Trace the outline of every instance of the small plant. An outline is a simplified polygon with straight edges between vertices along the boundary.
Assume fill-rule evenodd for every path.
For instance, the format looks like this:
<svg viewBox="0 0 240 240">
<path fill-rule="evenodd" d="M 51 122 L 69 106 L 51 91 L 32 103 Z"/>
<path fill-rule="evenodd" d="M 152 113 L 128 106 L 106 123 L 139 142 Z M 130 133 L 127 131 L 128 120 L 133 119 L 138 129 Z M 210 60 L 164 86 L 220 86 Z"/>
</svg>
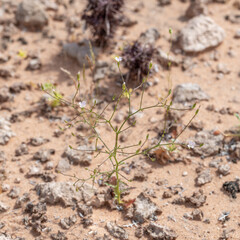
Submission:
<svg viewBox="0 0 240 240">
<path fill-rule="evenodd" d="M 136 40 L 133 44 L 128 46 L 124 48 L 123 53 L 123 64 L 128 70 L 127 80 L 130 79 L 133 81 L 137 79 L 139 83 L 143 77 L 146 77 L 149 72 L 149 64 L 153 57 L 155 50 L 152 46 L 142 46 L 142 44 L 137 41 Z"/>
<path fill-rule="evenodd" d="M 114 36 L 116 29 L 119 24 L 118 14 L 121 13 L 121 10 L 124 4 L 124 0 L 88 0 L 88 3 L 82 17 L 82 19 L 86 21 L 86 25 L 91 28 L 96 45 L 100 46 L 101 47 L 106 47 L 109 42 Z"/>
<path fill-rule="evenodd" d="M 142 67 L 139 77 L 144 74 L 146 76 L 138 87 L 134 89 L 129 89 L 121 72 L 120 66 L 122 59 L 121 57 L 114 57 L 122 78 L 122 90 L 119 96 L 113 97 L 113 102 L 106 103 L 104 107 L 99 109 L 96 101 L 91 101 L 87 99 L 83 99 L 79 102 L 75 100 L 80 94 L 80 72 L 77 76 L 75 83 L 76 91 L 71 102 L 58 97 L 51 89 L 47 90 L 43 87 L 51 96 L 72 108 L 75 113 L 73 119 L 66 122 L 66 130 L 80 123 L 86 125 L 91 132 L 89 136 L 85 136 L 96 144 L 94 148 L 85 149 L 84 151 L 92 152 L 96 153 L 95 158 L 104 155 L 99 165 L 93 169 L 85 168 L 91 173 L 87 179 L 79 178 L 75 175 L 64 175 L 76 178 L 75 186 L 80 181 L 84 184 L 87 180 L 92 180 L 93 184 L 99 179 L 112 188 L 118 204 L 124 203 L 121 198 L 122 194 L 126 189 L 127 182 L 131 182 L 120 170 L 122 166 L 126 164 L 131 158 L 141 155 L 148 157 L 152 161 L 156 160 L 152 156 L 152 151 L 159 149 L 170 152 L 174 151 L 180 143 L 177 143 L 177 140 L 195 117 L 198 113 L 199 109 L 196 110 L 193 116 L 180 133 L 173 139 L 169 142 L 164 142 L 164 136 L 167 129 L 167 125 L 165 121 L 165 129 L 159 138 L 157 143 L 150 147 L 147 145 L 149 138 L 149 134 L 142 136 L 134 143 L 127 145 L 122 144 L 120 140 L 122 135 L 129 129 L 136 125 L 136 121 L 128 121 L 135 117 L 138 113 L 147 111 L 151 109 L 165 109 L 166 114 L 171 110 L 179 110 L 172 107 L 172 102 L 170 99 L 171 93 L 171 89 L 167 92 L 165 97 L 156 100 L 156 104 L 146 105 L 144 100 L 145 88 L 145 84 L 148 80 L 149 73 L 153 65 L 150 58 L 151 54 L 147 55 L 144 62 L 140 61 L 140 65 L 135 65 Z M 127 109 L 128 109 L 126 117 L 118 125 L 114 121 L 114 117 L 119 111 L 121 99 L 128 102 Z M 105 141 L 106 131 L 101 134 L 101 128 L 107 126 L 111 131 L 112 142 L 108 143 Z M 133 110 L 132 98 L 135 91 L 139 91 L 139 103 L 133 106 L 137 110 Z M 102 171 L 103 164 L 110 163 L 111 169 Z M 181 110 L 193 110 L 196 106 L 195 103 L 191 108 L 181 109 Z M 136 42 L 135 45 L 137 52 L 141 55 L 139 51 L 139 46 Z M 133 59 L 137 58 L 137 54 L 133 52 Z M 132 64 L 132 70 L 137 71 Z M 188 146 L 195 147 L 192 143 Z M 128 57 L 131 58 L 130 51 Z M 78 150 L 70 146 L 71 149 Z M 76 134 L 72 133 L 73 137 Z"/>
</svg>

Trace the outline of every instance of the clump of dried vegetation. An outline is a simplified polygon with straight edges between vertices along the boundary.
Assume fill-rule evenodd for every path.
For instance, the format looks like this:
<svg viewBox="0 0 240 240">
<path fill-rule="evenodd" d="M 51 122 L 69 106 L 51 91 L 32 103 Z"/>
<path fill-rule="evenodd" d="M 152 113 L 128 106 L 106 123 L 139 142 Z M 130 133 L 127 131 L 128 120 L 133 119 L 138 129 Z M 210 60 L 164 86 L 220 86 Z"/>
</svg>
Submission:
<svg viewBox="0 0 240 240">
<path fill-rule="evenodd" d="M 155 52 L 155 50 L 151 45 L 145 46 L 144 46 L 136 40 L 132 45 L 128 45 L 128 46 L 124 48 L 122 56 L 123 60 L 123 65 L 128 69 L 128 73 L 127 78 L 128 80 L 135 81 L 135 80 L 139 81 L 143 80 L 143 77 L 147 76 L 149 72 L 149 64 L 152 59 Z"/>
<path fill-rule="evenodd" d="M 119 14 L 121 14 L 121 10 L 124 4 L 124 0 L 88 0 L 88 3 L 85 9 L 83 14 L 82 19 L 86 21 L 86 26 L 90 28 L 93 34 L 96 45 L 100 46 L 101 47 L 106 47 L 111 39 L 113 38 L 117 27 L 119 24 Z"/>
</svg>

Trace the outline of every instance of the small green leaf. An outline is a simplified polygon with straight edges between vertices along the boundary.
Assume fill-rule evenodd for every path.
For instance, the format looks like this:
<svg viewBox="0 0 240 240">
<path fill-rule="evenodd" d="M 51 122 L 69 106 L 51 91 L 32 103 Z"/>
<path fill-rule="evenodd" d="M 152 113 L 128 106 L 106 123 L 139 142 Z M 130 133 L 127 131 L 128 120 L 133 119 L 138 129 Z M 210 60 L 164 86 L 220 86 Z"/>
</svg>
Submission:
<svg viewBox="0 0 240 240">
<path fill-rule="evenodd" d="M 71 145 L 68 146 L 70 147 L 68 148 L 73 149 Z"/>
<path fill-rule="evenodd" d="M 172 29 L 170 27 L 169 29 L 169 33 L 171 36 L 172 32 Z"/>
<path fill-rule="evenodd" d="M 151 60 L 149 64 L 149 69 L 151 70 L 153 66 L 153 64 Z"/>
<path fill-rule="evenodd" d="M 193 110 L 196 106 L 196 103 L 194 103 L 192 107 Z"/>
</svg>

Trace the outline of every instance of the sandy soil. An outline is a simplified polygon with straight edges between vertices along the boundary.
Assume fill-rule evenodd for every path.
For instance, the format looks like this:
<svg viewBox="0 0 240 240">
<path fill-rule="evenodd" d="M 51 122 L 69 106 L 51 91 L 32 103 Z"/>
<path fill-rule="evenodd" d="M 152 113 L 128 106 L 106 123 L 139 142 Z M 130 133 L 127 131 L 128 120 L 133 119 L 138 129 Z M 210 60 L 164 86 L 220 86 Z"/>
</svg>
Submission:
<svg viewBox="0 0 240 240">
<path fill-rule="evenodd" d="M 68 145 L 76 146 L 83 143 L 71 135 L 72 131 L 77 132 L 75 128 L 65 132 L 59 137 L 54 137 L 54 133 L 63 122 L 59 120 L 51 120 L 36 113 L 39 106 L 37 103 L 44 94 L 37 85 L 50 81 L 56 84 L 58 89 L 69 99 L 75 91 L 71 81 L 59 68 L 63 67 L 75 75 L 80 69 L 76 61 L 62 54 L 62 44 L 71 39 L 76 42 L 91 35 L 87 32 L 83 32 L 81 27 L 74 30 L 74 34 L 69 34 L 66 27 L 66 19 L 73 15 L 80 16 L 86 1 L 77 1 L 73 4 L 67 3 L 67 9 L 59 5 L 59 12 L 64 14 L 65 20 L 61 22 L 52 19 L 56 12 L 52 11 L 46 11 L 49 15 L 48 34 L 54 38 L 44 37 L 42 32 L 35 32 L 25 31 L 18 28 L 11 34 L 7 49 L 3 53 L 12 56 L 9 61 L 0 65 L 5 66 L 14 64 L 17 77 L 4 78 L 0 77 L 0 87 L 5 86 L 9 87 L 18 82 L 32 85 L 31 90 L 24 90 L 14 96 L 14 101 L 0 104 L 0 117 L 10 118 L 13 114 L 36 108 L 31 117 L 24 117 L 21 121 L 12 123 L 11 128 L 16 135 L 4 146 L 0 145 L 0 151 L 5 151 L 6 161 L 0 162 L 1 170 L 5 176 L 1 178 L 1 184 L 9 184 L 10 189 L 15 186 L 20 188 L 20 197 L 26 192 L 30 193 L 30 200 L 36 204 L 39 200 L 33 185 L 44 181 L 40 178 L 26 178 L 28 168 L 36 162 L 31 157 L 40 149 L 54 149 L 56 153 L 50 157 L 54 167 L 52 171 L 56 178 L 57 182 L 74 180 L 56 173 L 55 168 Z M 156 223 L 169 227 L 177 233 L 179 240 L 186 240 L 220 239 L 224 230 L 230 231 L 228 239 L 240 240 L 240 228 L 239 195 L 235 200 L 221 190 L 224 181 L 233 181 L 240 173 L 239 164 L 227 163 L 231 166 L 230 174 L 220 177 L 216 169 L 211 168 L 213 178 L 211 182 L 199 187 L 195 186 L 196 169 L 199 165 L 207 168 L 211 160 L 221 158 L 224 164 L 228 162 L 226 156 L 215 156 L 202 159 L 185 149 L 179 149 L 178 153 L 185 158 L 191 159 L 187 163 L 181 162 L 162 165 L 158 162 L 149 162 L 145 159 L 136 157 L 133 161 L 146 162 L 150 171 L 147 175 L 147 179 L 142 182 L 134 181 L 128 184 L 134 189 L 124 199 L 133 199 L 148 189 L 154 190 L 156 197 L 150 197 L 155 204 L 162 210 L 162 214 L 157 217 Z M 239 112 L 240 96 L 239 60 L 240 52 L 240 39 L 233 38 L 240 25 L 231 23 L 223 18 L 226 14 L 239 11 L 232 6 L 234 1 L 229 0 L 226 4 L 214 3 L 208 5 L 209 16 L 225 30 L 226 36 L 222 44 L 214 49 L 191 57 L 196 64 L 194 68 L 184 72 L 180 65 L 171 69 L 172 87 L 182 83 L 197 83 L 210 97 L 209 101 L 200 102 L 200 111 L 193 122 L 203 122 L 203 129 L 224 131 L 240 123 L 232 114 L 222 114 L 218 111 L 224 108 L 231 108 L 233 113 Z M 156 28 L 161 36 L 155 45 L 160 46 L 167 52 L 170 47 L 168 29 L 172 28 L 175 36 L 186 24 L 187 20 L 181 20 L 184 15 L 189 4 L 177 0 L 173 0 L 171 5 L 160 7 L 155 0 L 142 1 L 138 0 L 128 0 L 124 8 L 124 14 L 132 20 L 136 20 L 137 24 L 131 27 L 119 27 L 115 39 L 116 47 L 110 52 L 101 53 L 98 59 L 105 60 L 111 63 L 113 55 L 119 53 L 117 47 L 133 40 L 143 32 L 152 27 Z M 60 219 L 77 214 L 76 209 L 57 204 L 52 206 L 47 204 L 47 221 L 45 225 L 51 229 L 50 233 L 43 232 L 40 239 L 51 239 L 50 235 L 59 231 L 63 232 L 68 239 L 95 239 L 106 234 L 112 239 L 105 227 L 107 222 L 114 221 L 120 226 L 131 224 L 132 220 L 125 220 L 123 212 L 116 210 L 111 210 L 107 207 L 94 208 L 91 216 L 94 224 L 86 228 L 81 223 L 81 218 L 77 217 L 77 222 L 67 230 L 63 230 L 59 224 Z M 14 209 L 16 200 L 8 197 L 9 191 L 0 193 L 0 200 L 9 206 L 8 210 L 0 214 L 0 222 L 5 224 L 0 232 L 9 235 L 13 238 L 36 239 L 37 235 L 31 232 L 31 229 L 23 224 L 23 218 L 27 215 L 22 208 Z M 186 213 L 190 213 L 195 209 L 184 205 L 175 205 L 171 203 L 177 196 L 167 199 L 161 197 L 168 187 L 178 184 L 184 188 L 182 196 L 191 196 L 194 191 L 202 189 L 207 197 L 206 203 L 200 208 L 204 215 L 202 221 L 188 220 L 182 216 Z M 157 127 L 163 122 L 163 114 L 157 114 L 155 110 L 148 110 L 138 121 L 136 125 L 128 134 L 125 144 L 131 143 L 139 140 L 149 133 L 151 139 L 157 136 Z M 160 81 L 148 89 L 144 99 L 144 105 L 155 103 L 158 96 L 166 92 L 168 71 L 159 65 L 159 72 L 150 77 L 149 81 L 153 82 L 156 77 Z M 36 147 L 29 145 L 29 154 L 15 158 L 15 149 L 23 142 L 27 143 L 31 137 L 41 137 L 50 140 L 42 146 Z M 17 54 L 19 50 L 38 54 L 42 64 L 41 69 L 33 71 L 26 71 L 29 60 L 20 58 Z M 119 90 L 113 79 L 106 79 L 100 81 L 100 88 L 107 87 L 110 94 Z M 231 72 L 218 81 L 216 69 L 219 62 L 226 64 Z M 67 174 L 87 177 L 88 172 L 83 167 L 72 165 Z M 101 131 L 107 143 L 112 144 L 112 136 L 110 130 L 103 127 Z M 187 129 L 179 141 L 186 141 L 196 134 L 195 130 Z M 65 107 L 61 107 L 58 116 L 67 118 L 71 117 L 71 111 Z M 135 235 L 136 226 L 123 228 L 129 233 L 129 239 L 138 239 Z M 188 122 L 194 112 L 189 112 L 178 123 L 180 127 Z M 218 220 L 222 212 L 230 212 L 229 220 L 223 223 Z M 91 168 L 93 168 L 103 160 L 103 155 L 92 161 Z M 220 58 L 216 61 L 211 59 L 211 53 L 216 50 Z M 12 10 L 4 16 L 10 19 L 14 19 L 14 5 Z M 29 44 L 23 45 L 18 41 L 19 37 L 23 37 Z M 132 11 L 141 3 L 145 6 L 138 12 Z M 161 185 L 155 184 L 162 180 L 166 180 L 168 185 Z M 207 110 L 208 105 L 214 105 L 216 111 Z M 138 103 L 140 98 L 134 96 L 133 105 Z M 126 104 L 121 104 L 121 111 L 126 111 Z M 91 73 L 87 70 L 87 77 L 91 82 Z M 181 54 L 177 54 L 178 59 L 186 58 Z M 83 86 L 83 93 L 88 86 L 89 82 Z M 146 235 L 139 239 L 150 239 Z M 150 122 L 150 118 L 155 118 L 154 123 Z M 16 178 L 20 178 L 20 183 L 16 183 Z M 4 1 L 0 1 L 0 5 L 4 6 Z M 183 176 L 183 172 L 187 172 L 187 176 Z M 128 177 L 133 177 L 134 171 Z M 99 96 L 102 100 L 106 96 Z M 149 220 L 142 225 L 146 226 Z M 106 164 L 103 168 L 110 166 Z M 108 110 L 107 115 L 112 111 Z"/>
</svg>

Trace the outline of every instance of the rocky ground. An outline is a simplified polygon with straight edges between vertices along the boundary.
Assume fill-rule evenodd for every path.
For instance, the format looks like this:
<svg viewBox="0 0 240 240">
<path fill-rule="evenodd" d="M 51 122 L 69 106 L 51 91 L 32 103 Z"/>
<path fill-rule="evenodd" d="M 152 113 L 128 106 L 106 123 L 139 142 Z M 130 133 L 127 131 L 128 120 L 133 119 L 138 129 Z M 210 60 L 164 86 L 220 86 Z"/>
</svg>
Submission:
<svg viewBox="0 0 240 240">
<path fill-rule="evenodd" d="M 240 198 L 240 137 L 226 137 L 224 133 L 239 134 L 239 121 L 234 115 L 239 112 L 240 96 L 240 0 L 202 0 L 198 1 L 182 0 L 127 0 L 123 10 L 124 16 L 110 47 L 104 51 L 93 47 L 98 61 L 93 76 L 89 68 L 86 72 L 87 81 L 83 82 L 79 101 L 85 98 L 92 84 L 97 88 L 97 98 L 99 111 L 110 101 L 115 93 L 119 91 L 119 73 L 113 56 L 121 55 L 119 48 L 139 38 L 143 44 L 153 44 L 157 50 L 153 62 L 153 68 L 144 100 L 144 107 L 152 104 L 165 94 L 169 85 L 168 78 L 169 74 L 167 53 L 172 41 L 172 47 L 169 57 L 172 63 L 171 76 L 173 106 L 180 108 L 192 106 L 196 101 L 200 111 L 178 141 L 182 143 L 190 144 L 190 148 L 179 147 L 171 155 L 160 149 L 155 152 L 156 161 L 152 162 L 144 157 L 134 157 L 122 169 L 122 174 L 133 181 L 129 183 L 128 189 L 124 194 L 125 205 L 119 206 L 115 204 L 111 187 L 104 185 L 101 179 L 92 186 L 91 180 L 75 191 L 73 174 L 81 178 L 86 178 L 90 175 L 86 168 L 92 169 L 102 162 L 104 156 L 95 157 L 88 152 L 69 149 L 69 144 L 82 150 L 92 147 L 93 142 L 80 136 L 89 131 L 81 125 L 77 125 L 66 131 L 59 130 L 59 126 L 64 127 L 64 121 L 73 118 L 73 112 L 66 106 L 51 107 L 49 96 L 44 93 L 39 86 L 47 82 L 52 82 L 66 99 L 72 99 L 74 92 L 73 81 L 60 68 L 66 69 L 75 76 L 85 61 L 84 55 L 89 54 L 88 40 L 92 34 L 84 29 L 84 23 L 80 18 L 87 1 L 67 0 L 53 0 L 25 1 L 0 0 L 0 240 L 25 239 L 51 239 L 55 240 L 88 239 L 104 240 L 117 239 L 173 239 L 184 240 L 240 239 L 240 214 L 239 210 Z M 121 139 L 123 145 L 128 145 L 145 138 L 149 134 L 148 146 L 152 146 L 164 131 L 164 111 L 152 109 L 136 115 L 136 126 L 130 129 Z M 194 114 L 195 110 L 188 112 L 170 111 L 168 122 L 169 130 L 165 137 L 165 141 L 169 141 L 181 131 Z M 121 122 L 127 114 L 127 104 L 123 102 L 114 120 L 115 124 Z M 108 144 L 112 144 L 112 133 L 104 125 L 100 130 Z M 133 97 L 133 106 L 139 102 L 140 97 L 137 92 Z M 173 32 L 171 37 L 169 33 L 170 27 Z M 104 169 L 110 167 L 106 162 Z M 193 146 L 203 144 L 201 148 Z M 112 113 L 110 108 L 106 114 Z"/>
</svg>

